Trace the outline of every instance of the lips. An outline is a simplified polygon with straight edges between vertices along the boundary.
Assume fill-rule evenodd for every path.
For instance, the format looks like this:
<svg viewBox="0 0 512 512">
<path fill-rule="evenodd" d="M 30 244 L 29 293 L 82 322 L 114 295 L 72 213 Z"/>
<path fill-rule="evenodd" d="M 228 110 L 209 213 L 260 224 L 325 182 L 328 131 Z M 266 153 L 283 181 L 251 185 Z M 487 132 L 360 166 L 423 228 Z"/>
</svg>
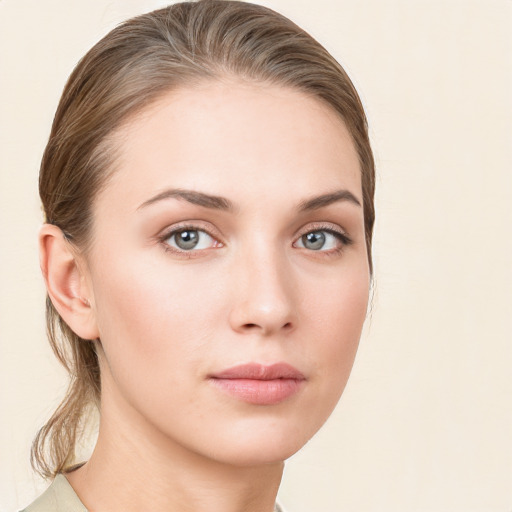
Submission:
<svg viewBox="0 0 512 512">
<path fill-rule="evenodd" d="M 282 402 L 298 392 L 306 379 L 300 371 L 286 363 L 278 363 L 268 366 L 255 363 L 250 363 L 232 367 L 214 374 L 209 377 L 210 382 L 219 390 L 245 402 L 256 405 L 274 405 Z"/>
</svg>

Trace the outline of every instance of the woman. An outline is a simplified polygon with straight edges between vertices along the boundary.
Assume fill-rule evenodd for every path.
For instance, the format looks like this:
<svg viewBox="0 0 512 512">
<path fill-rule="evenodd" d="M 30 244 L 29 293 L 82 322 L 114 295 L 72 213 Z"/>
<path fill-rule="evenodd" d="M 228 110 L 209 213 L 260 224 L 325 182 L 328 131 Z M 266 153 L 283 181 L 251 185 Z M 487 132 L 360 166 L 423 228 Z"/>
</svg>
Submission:
<svg viewBox="0 0 512 512">
<path fill-rule="evenodd" d="M 68 396 L 34 440 L 33 463 L 43 476 L 56 477 L 47 492 L 26 509 L 31 512 L 62 510 L 208 510 L 269 512 L 273 510 L 285 460 L 302 447 L 324 423 L 341 395 L 352 366 L 367 307 L 371 270 L 371 240 L 373 224 L 374 167 L 364 112 L 355 89 L 341 67 L 316 41 L 286 18 L 266 8 L 248 3 L 207 0 L 178 4 L 132 19 L 115 29 L 89 51 L 71 75 L 59 105 L 41 167 L 40 188 L 46 219 L 40 233 L 40 261 L 48 292 L 47 317 L 51 344 L 71 375 Z M 75 447 L 91 404 L 101 411 L 98 439 L 91 458 L 84 464 L 74 460 Z"/>
</svg>

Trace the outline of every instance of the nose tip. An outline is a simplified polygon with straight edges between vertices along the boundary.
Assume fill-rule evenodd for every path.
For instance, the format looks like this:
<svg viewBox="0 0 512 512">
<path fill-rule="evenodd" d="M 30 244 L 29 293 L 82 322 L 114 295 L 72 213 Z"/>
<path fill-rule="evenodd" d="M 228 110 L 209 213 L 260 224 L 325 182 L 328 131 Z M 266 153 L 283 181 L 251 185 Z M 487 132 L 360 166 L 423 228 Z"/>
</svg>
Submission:
<svg viewBox="0 0 512 512">
<path fill-rule="evenodd" d="M 268 336 L 279 332 L 287 333 L 293 330 L 297 324 L 297 312 L 294 304 L 292 283 L 286 277 L 282 270 L 267 268 L 259 271 L 253 268 L 251 272 L 238 282 L 236 288 L 237 292 L 229 319 L 232 329 L 240 333 L 257 333 L 263 336 Z"/>
<path fill-rule="evenodd" d="M 281 308 L 277 305 L 266 307 L 258 307 L 253 303 L 247 301 L 243 304 L 239 304 L 232 312 L 230 320 L 231 325 L 234 330 L 241 333 L 249 333 L 253 332 L 266 336 L 279 332 L 288 332 L 294 329 L 296 322 L 292 317 L 291 312 Z"/>
</svg>

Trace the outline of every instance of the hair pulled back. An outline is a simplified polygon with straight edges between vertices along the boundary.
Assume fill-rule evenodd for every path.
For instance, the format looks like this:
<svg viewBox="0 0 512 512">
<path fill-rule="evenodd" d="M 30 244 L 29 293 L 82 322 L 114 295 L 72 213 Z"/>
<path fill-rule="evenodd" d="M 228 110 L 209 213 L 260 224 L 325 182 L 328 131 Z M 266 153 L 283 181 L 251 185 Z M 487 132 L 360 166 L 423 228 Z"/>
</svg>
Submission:
<svg viewBox="0 0 512 512">
<path fill-rule="evenodd" d="M 374 164 L 363 107 L 356 91 L 344 70 L 328 52 L 306 32 L 282 15 L 262 6 L 237 1 L 202 0 L 195 2 L 181 2 L 129 20 L 113 30 L 101 40 L 81 59 L 68 80 L 58 107 L 41 164 L 39 185 L 46 221 L 59 227 L 68 241 L 81 252 L 86 252 L 90 241 L 93 201 L 114 170 L 116 152 L 110 137 L 123 123 L 170 90 L 206 81 L 231 77 L 295 88 L 327 103 L 342 117 L 353 139 L 360 160 L 366 242 L 371 270 L 371 242 L 374 219 L 373 203 L 375 180 Z M 80 437 L 87 408 L 99 405 L 101 391 L 99 366 L 94 343 L 80 338 L 65 324 L 48 297 L 46 303 L 48 336 L 53 350 L 70 375 L 70 382 L 65 398 L 48 422 L 38 432 L 32 448 L 32 465 L 42 476 L 49 477 L 68 469 L 74 462 L 76 444 Z"/>
</svg>

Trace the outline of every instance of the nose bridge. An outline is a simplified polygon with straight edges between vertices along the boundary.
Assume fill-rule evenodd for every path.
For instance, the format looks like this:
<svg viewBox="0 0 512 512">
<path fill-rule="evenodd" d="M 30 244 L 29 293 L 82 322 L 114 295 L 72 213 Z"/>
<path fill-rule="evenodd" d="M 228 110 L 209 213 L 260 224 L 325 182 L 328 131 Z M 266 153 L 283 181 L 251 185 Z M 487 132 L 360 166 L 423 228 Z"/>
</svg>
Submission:
<svg viewBox="0 0 512 512">
<path fill-rule="evenodd" d="M 258 331 L 263 334 L 271 334 L 282 329 L 289 330 L 296 326 L 297 314 L 294 294 L 292 274 L 288 259 L 283 249 L 274 243 L 260 239 L 246 245 L 237 257 L 237 267 L 233 277 L 237 282 L 233 283 L 236 293 L 232 309 L 231 318 L 232 327 L 238 331 Z"/>
</svg>

